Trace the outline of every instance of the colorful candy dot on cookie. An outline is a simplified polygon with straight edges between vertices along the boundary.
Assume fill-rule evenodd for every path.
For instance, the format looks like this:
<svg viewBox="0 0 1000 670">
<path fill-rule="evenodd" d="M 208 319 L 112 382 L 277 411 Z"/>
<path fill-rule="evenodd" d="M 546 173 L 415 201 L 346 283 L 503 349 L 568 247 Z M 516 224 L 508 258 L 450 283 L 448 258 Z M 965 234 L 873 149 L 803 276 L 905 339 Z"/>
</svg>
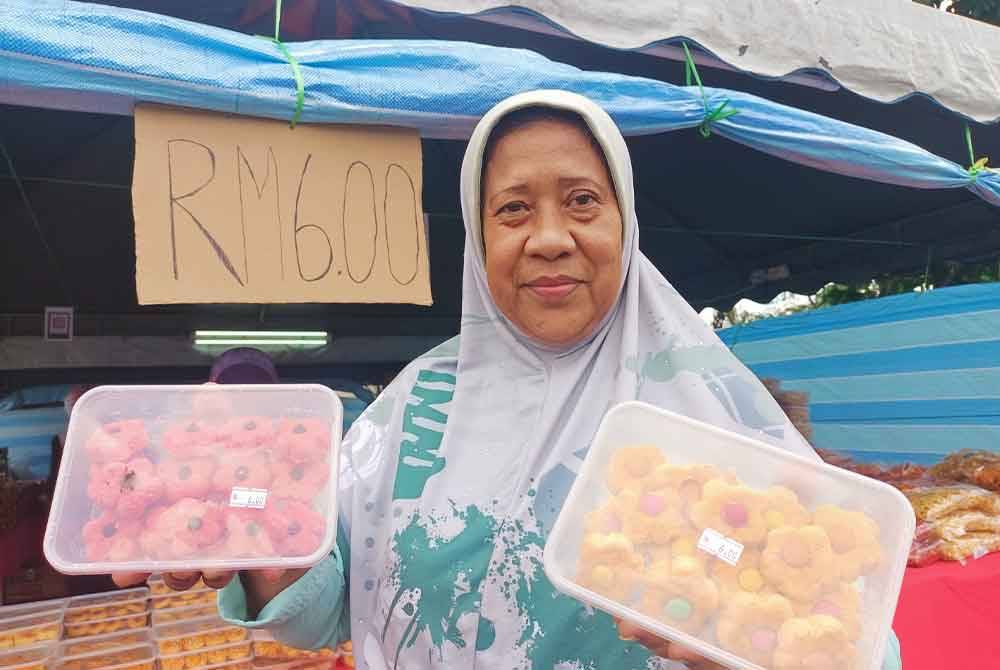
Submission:
<svg viewBox="0 0 1000 670">
<path fill-rule="evenodd" d="M 711 573 L 716 582 L 725 601 L 741 594 L 757 594 L 763 591 L 765 587 L 765 581 L 760 571 L 760 550 L 747 549 L 741 555 L 735 566 L 719 559 L 713 560 Z"/>
<path fill-rule="evenodd" d="M 643 581 L 644 590 L 639 608 L 644 613 L 672 627 L 691 634 L 701 634 L 709 617 L 717 611 L 719 604 L 719 595 L 715 583 L 704 576 L 693 559 L 682 557 L 669 564 L 659 563 L 646 571 Z"/>
<path fill-rule="evenodd" d="M 215 451 L 215 446 L 219 437 L 219 431 L 207 422 L 194 419 L 190 419 L 171 426 L 165 431 L 162 440 L 162 444 L 165 451 L 176 458 L 189 458 L 210 457 Z"/>
<path fill-rule="evenodd" d="M 700 530 L 710 528 L 745 545 L 761 543 L 766 538 L 767 528 L 763 515 L 764 505 L 763 495 L 747 487 L 737 484 L 733 484 L 723 479 L 713 479 L 706 483 L 703 489 L 703 499 L 691 506 L 691 519 Z"/>
<path fill-rule="evenodd" d="M 325 461 L 331 447 L 331 433 L 328 425 L 322 421 L 315 419 L 285 419 L 280 422 L 276 442 L 278 455 L 282 459 L 296 463 L 316 463 Z"/>
<path fill-rule="evenodd" d="M 792 605 L 788 599 L 776 594 L 762 594 L 740 593 L 727 602 L 717 622 L 716 631 L 720 645 L 730 652 L 763 667 L 771 667 L 780 629 L 789 620 L 795 616 Z"/>
<path fill-rule="evenodd" d="M 714 479 L 724 479 L 733 483 L 737 483 L 734 477 L 724 473 L 714 465 L 706 464 L 676 465 L 664 464 L 655 469 L 650 476 L 649 488 L 668 488 L 677 491 L 686 508 L 702 499 L 704 484 Z"/>
<path fill-rule="evenodd" d="M 246 416 L 230 420 L 223 427 L 220 432 L 226 446 L 237 449 L 245 449 L 274 446 L 276 430 L 273 420 L 267 417 Z"/>
<path fill-rule="evenodd" d="M 272 486 L 272 492 L 276 497 L 296 499 L 305 502 L 312 502 L 324 488 L 329 478 L 329 466 L 324 463 L 317 463 L 309 464 L 302 462 L 281 461 L 273 465 L 274 479 Z"/>
<path fill-rule="evenodd" d="M 879 528 L 873 519 L 861 512 L 847 510 L 831 505 L 823 505 L 815 509 L 813 523 L 823 528 L 829 537 L 836 561 L 836 573 L 841 580 L 849 582 L 872 571 L 881 561 L 882 553 L 879 541 Z"/>
<path fill-rule="evenodd" d="M 233 487 L 267 489 L 273 480 L 273 474 L 270 460 L 266 452 L 259 450 L 232 450 L 224 453 L 218 460 L 216 470 L 213 477 L 214 488 L 228 497 Z"/>
<path fill-rule="evenodd" d="M 695 561 L 703 572 L 707 574 L 710 564 L 715 560 L 713 556 L 697 548 L 698 537 L 691 532 L 685 532 L 666 545 L 644 545 L 638 548 L 638 553 L 644 557 L 647 565 L 662 561 L 672 562 L 675 558 L 684 557 Z"/>
<path fill-rule="evenodd" d="M 644 492 L 633 489 L 626 489 L 617 496 L 616 500 L 622 511 L 623 532 L 634 544 L 667 545 L 690 527 L 683 513 L 681 502 L 678 494 L 670 490 L 659 490 Z"/>
<path fill-rule="evenodd" d="M 164 483 L 157 475 L 155 466 L 148 459 L 140 457 L 126 462 L 114 462 L 92 467 L 88 484 L 88 495 L 91 500 L 107 510 L 114 510 L 120 518 L 139 518 L 144 514 L 147 508 L 155 503 L 164 495 Z"/>
<path fill-rule="evenodd" d="M 665 462 L 665 458 L 658 447 L 651 445 L 636 445 L 622 448 L 615 452 L 611 459 L 607 473 L 607 485 L 610 491 L 616 493 L 630 487 L 641 487 L 643 481 L 651 474 L 654 469 Z"/>
<path fill-rule="evenodd" d="M 124 562 L 136 558 L 139 552 L 139 546 L 137 540 L 142 528 L 142 523 L 134 519 L 120 519 L 113 512 L 105 511 L 98 517 L 86 523 L 81 531 L 86 559 L 95 562 Z"/>
<path fill-rule="evenodd" d="M 152 509 L 146 514 L 145 529 L 139 541 L 148 558 L 160 560 L 174 560 L 200 557 L 206 554 L 209 547 L 222 539 L 225 532 L 224 517 L 220 506 L 214 503 L 187 498 L 168 506 L 159 506 Z"/>
<path fill-rule="evenodd" d="M 95 431 L 86 442 L 84 448 L 92 463 L 122 462 L 128 460 L 146 449 L 149 444 L 149 440 L 144 422 L 138 419 L 107 423 Z"/>
<path fill-rule="evenodd" d="M 165 484 L 165 494 L 168 502 L 174 502 L 184 498 L 205 498 L 213 489 L 213 477 L 216 469 L 215 461 L 209 458 L 196 458 L 187 460 L 177 460 L 171 459 L 163 461 L 157 465 L 159 475 Z"/>
<path fill-rule="evenodd" d="M 838 620 L 822 615 L 816 615 L 806 618 L 792 618 L 784 623 L 778 633 L 778 642 L 775 650 L 773 666 L 774 670 L 855 670 L 857 658 L 856 649 L 851 643 L 845 630 Z"/>
<path fill-rule="evenodd" d="M 805 526 L 800 528 L 784 527 L 769 532 L 767 543 L 760 560 L 761 572 L 766 580 L 784 595 L 794 600 L 811 600 L 816 598 L 834 573 L 834 557 L 826 532 L 818 526 Z"/>
<path fill-rule="evenodd" d="M 809 513 L 800 502 L 795 492 L 785 487 L 775 486 L 764 492 L 765 503 L 763 512 L 765 521 L 769 530 L 785 526 L 800 527 L 810 523 L 811 517 Z"/>
<path fill-rule="evenodd" d="M 297 500 L 274 500 L 265 511 L 264 520 L 276 548 L 281 556 L 306 556 L 316 551 L 322 542 L 326 531 L 325 520 L 309 506 Z"/>
<path fill-rule="evenodd" d="M 266 557 L 272 557 L 278 555 L 273 542 L 266 526 L 263 511 L 250 509 L 229 509 L 226 515 L 226 525 L 227 529 L 226 542 L 222 552 L 227 557 L 245 558 Z"/>
<path fill-rule="evenodd" d="M 861 597 L 859 592 L 851 583 L 836 583 L 829 591 L 823 593 L 815 601 L 799 602 L 794 604 L 797 616 L 804 617 L 815 615 L 826 615 L 838 620 L 843 625 L 848 636 L 852 641 L 860 638 L 862 632 L 861 619 Z"/>
</svg>

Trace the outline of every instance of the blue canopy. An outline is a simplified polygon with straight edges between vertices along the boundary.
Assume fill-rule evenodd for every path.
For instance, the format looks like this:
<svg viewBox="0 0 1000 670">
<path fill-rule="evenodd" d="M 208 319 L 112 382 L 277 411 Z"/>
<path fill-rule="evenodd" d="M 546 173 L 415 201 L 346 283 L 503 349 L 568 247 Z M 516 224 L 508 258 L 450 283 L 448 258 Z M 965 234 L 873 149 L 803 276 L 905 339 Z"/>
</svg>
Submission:
<svg viewBox="0 0 1000 670">
<path fill-rule="evenodd" d="M 1000 451 L 1000 282 L 939 289 L 923 293 L 912 293 L 816 310 L 786 317 L 761 320 L 721 331 L 719 336 L 756 375 L 781 380 L 782 389 L 808 392 L 815 446 L 848 454 L 862 461 L 931 463 L 951 452 L 964 448 Z"/>
</svg>

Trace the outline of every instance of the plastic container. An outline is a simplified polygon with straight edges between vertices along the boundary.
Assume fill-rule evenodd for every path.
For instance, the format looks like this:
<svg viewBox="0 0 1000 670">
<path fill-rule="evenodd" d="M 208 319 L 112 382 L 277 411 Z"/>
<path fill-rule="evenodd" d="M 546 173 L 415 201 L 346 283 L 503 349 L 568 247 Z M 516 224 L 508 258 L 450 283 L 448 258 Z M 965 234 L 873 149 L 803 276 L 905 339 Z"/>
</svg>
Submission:
<svg viewBox="0 0 1000 670">
<path fill-rule="evenodd" d="M 149 590 L 145 587 L 127 589 L 97 594 L 78 596 L 70 599 L 66 608 L 64 618 L 67 624 L 83 623 L 127 615 L 132 615 L 146 612 L 149 595 Z"/>
<path fill-rule="evenodd" d="M 252 654 L 251 644 L 248 640 L 242 642 L 199 649 L 182 653 L 159 656 L 160 670 L 189 670 L 202 669 L 231 663 L 239 661 L 250 661 Z"/>
<path fill-rule="evenodd" d="M 152 631 L 149 627 L 106 634 L 63 641 L 58 648 L 57 655 L 61 658 L 67 658 L 81 656 L 123 648 L 152 643 L 153 639 Z"/>
<path fill-rule="evenodd" d="M 173 592 L 167 595 L 153 596 L 150 600 L 150 605 L 153 610 L 157 610 L 183 608 L 199 605 L 214 605 L 217 600 L 217 591 L 207 588 L 203 589 Z"/>
<path fill-rule="evenodd" d="M 141 629 L 148 626 L 148 613 L 144 611 L 142 613 L 113 617 L 92 621 L 84 621 L 73 623 L 65 622 L 64 629 L 66 638 L 76 638 L 103 635 L 121 631 Z"/>
<path fill-rule="evenodd" d="M 45 670 L 53 653 L 55 646 L 54 642 L 15 649 L 0 653 L 0 667 L 4 670 Z"/>
<path fill-rule="evenodd" d="M 287 660 L 278 660 L 255 657 L 252 663 L 252 670 L 326 670 L 332 668 L 338 657 L 335 653 L 333 656 L 318 658 L 302 658 Z"/>
<path fill-rule="evenodd" d="M 55 664 L 55 670 L 154 670 L 156 659 L 155 651 L 150 643 L 117 649 L 111 652 L 100 652 L 92 654 L 70 657 L 59 658 Z"/>
<path fill-rule="evenodd" d="M 904 496 L 888 485 L 783 451 L 768 444 L 639 403 L 625 403 L 607 414 L 549 537 L 544 552 L 544 570 L 557 589 L 667 639 L 674 640 L 728 667 L 779 670 L 820 667 L 880 670 L 914 529 L 914 514 Z"/>
<path fill-rule="evenodd" d="M 249 639 L 249 631 L 244 628 L 227 624 L 217 617 L 202 618 L 154 627 L 154 637 L 160 655 L 170 655 L 198 649 L 220 646 L 243 641 Z"/>
<path fill-rule="evenodd" d="M 201 670 L 253 670 L 253 663 L 251 659 L 241 659 L 243 660 L 232 661 L 210 666 L 203 667 Z"/>
<path fill-rule="evenodd" d="M 2 609 L 8 611 L 4 617 L 0 619 L 0 650 L 4 650 L 28 647 L 60 640 L 63 628 L 63 608 L 38 611 L 27 607 L 18 606 Z"/>
<path fill-rule="evenodd" d="M 187 592 L 179 592 L 169 587 L 163 579 L 161 575 L 153 575 L 148 578 L 147 583 L 152 597 L 163 596 L 202 591 L 208 588 L 200 578 Z"/>
<path fill-rule="evenodd" d="M 336 536 L 336 487 L 343 409 L 335 392 L 319 385 L 198 385 L 98 387 L 84 394 L 74 406 L 44 542 L 46 558 L 57 570 L 69 574 L 90 574 L 306 567 L 320 562 L 331 550 Z"/>
<path fill-rule="evenodd" d="M 154 628 L 168 624 L 186 621 L 193 619 L 199 619 L 216 616 L 218 615 L 218 607 L 214 599 L 211 603 L 197 604 L 185 607 L 165 609 L 152 609 L 151 622 Z"/>
<path fill-rule="evenodd" d="M 327 648 L 319 650 L 303 650 L 288 646 L 278 641 L 267 631 L 254 629 L 251 634 L 255 659 L 275 662 L 311 660 L 325 660 L 329 662 L 335 659 L 338 655 L 334 650 Z"/>
</svg>

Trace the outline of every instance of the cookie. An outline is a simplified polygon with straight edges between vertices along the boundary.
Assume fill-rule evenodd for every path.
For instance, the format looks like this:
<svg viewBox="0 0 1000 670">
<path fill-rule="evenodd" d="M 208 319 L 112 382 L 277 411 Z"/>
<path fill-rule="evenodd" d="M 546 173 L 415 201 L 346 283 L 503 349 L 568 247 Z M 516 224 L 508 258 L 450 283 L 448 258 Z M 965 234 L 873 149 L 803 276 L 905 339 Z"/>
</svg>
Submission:
<svg viewBox="0 0 1000 670">
<path fill-rule="evenodd" d="M 671 542 L 690 527 L 684 515 L 680 495 L 671 490 L 659 490 L 644 492 L 634 489 L 625 489 L 616 498 L 622 512 L 623 533 L 635 544 L 663 545 Z"/>
<path fill-rule="evenodd" d="M 772 667 L 780 630 L 784 624 L 795 616 L 791 602 L 779 594 L 763 594 L 739 593 L 724 605 L 724 609 L 717 622 L 716 630 L 718 641 L 723 648 L 732 653 L 766 668 Z"/>
<path fill-rule="evenodd" d="M 773 670 L 854 670 L 856 666 L 856 649 L 851 643 L 845 630 L 839 621 L 831 617 L 823 615 L 816 615 L 806 618 L 794 618 L 786 621 L 779 631 L 777 647 L 774 654 Z"/>
<path fill-rule="evenodd" d="M 149 438 L 143 421 L 139 419 L 107 423 L 95 431 L 85 443 L 84 448 L 91 462 L 95 464 L 113 462 L 122 462 L 127 461 L 144 451 L 149 445 Z"/>
<path fill-rule="evenodd" d="M 763 493 L 765 500 L 763 512 L 765 522 L 769 531 L 784 526 L 800 527 L 809 524 L 811 520 L 811 515 L 801 503 L 795 492 L 788 488 L 780 486 L 773 486 Z"/>
<path fill-rule="evenodd" d="M 813 523 L 826 531 L 835 557 L 835 573 L 842 581 L 851 582 L 861 576 L 867 574 L 877 567 L 882 557 L 878 526 L 873 519 L 861 512 L 847 510 L 831 505 L 823 505 L 814 510 Z"/>
<path fill-rule="evenodd" d="M 805 602 L 798 602 L 792 603 L 798 617 L 807 617 L 815 615 L 823 615 L 830 616 L 838 620 L 843 625 L 850 640 L 855 641 L 859 639 L 862 633 L 861 618 L 861 595 L 852 584 L 840 582 L 833 586 L 829 591 L 822 594 L 816 600 Z"/>
<path fill-rule="evenodd" d="M 701 635 L 709 617 L 715 614 L 719 606 L 719 594 L 715 583 L 705 576 L 697 561 L 689 557 L 678 557 L 672 561 L 657 563 L 645 573 L 643 579 L 644 592 L 638 608 L 644 613 L 671 627 L 693 635 Z"/>
<path fill-rule="evenodd" d="M 296 462 L 286 460 L 273 464 L 272 469 L 274 476 L 271 491 L 276 497 L 293 499 L 305 502 L 312 502 L 325 487 L 329 479 L 329 466 L 325 463 L 314 463 Z"/>
<path fill-rule="evenodd" d="M 224 545 L 220 551 L 220 555 L 236 558 L 246 558 L 269 557 L 277 555 L 277 551 L 264 522 L 264 514 L 262 510 L 246 509 L 229 509 L 226 513 L 226 539 Z"/>
<path fill-rule="evenodd" d="M 171 459 L 163 461 L 156 467 L 165 487 L 165 496 L 168 502 L 175 502 L 184 498 L 197 498 L 201 499 L 207 497 L 213 488 L 213 478 L 216 468 L 215 461 L 210 458 L 195 458 L 183 460 Z"/>
<path fill-rule="evenodd" d="M 817 598 L 835 571 L 835 562 L 829 539 L 823 528 L 811 525 L 800 528 L 785 527 L 774 530 L 768 534 L 767 543 L 760 560 L 761 572 L 767 582 L 773 585 L 782 594 L 794 600 L 808 601 Z"/>
<path fill-rule="evenodd" d="M 667 461 L 658 447 L 651 445 L 638 445 L 621 448 L 614 453 L 608 466 L 606 482 L 609 490 L 613 493 L 617 493 L 627 488 L 641 488 L 643 481 L 647 479 L 655 468 Z"/>
<path fill-rule="evenodd" d="M 98 517 L 86 523 L 81 531 L 86 559 L 95 562 L 123 562 L 135 559 L 141 551 L 137 541 L 142 528 L 142 522 L 135 519 L 120 519 L 113 512 L 105 511 Z"/>
<path fill-rule="evenodd" d="M 88 494 L 91 500 L 106 510 L 112 510 L 121 518 L 140 518 L 150 506 L 159 501 L 164 493 L 164 483 L 157 474 L 156 469 L 152 462 L 143 457 L 138 457 L 126 462 L 111 462 L 91 467 Z"/>
<path fill-rule="evenodd" d="M 762 543 L 766 537 L 768 528 L 764 519 L 765 496 L 741 484 L 734 484 L 720 478 L 708 481 L 704 486 L 702 499 L 691 507 L 691 518 L 699 531 L 710 528 L 745 545 L 754 545 Z"/>
<path fill-rule="evenodd" d="M 613 498 L 612 498 L 596 509 L 586 514 L 584 522 L 584 532 L 588 534 L 593 533 L 602 534 L 621 533 L 623 529 L 622 512 L 620 508 L 620 504 Z"/>
<path fill-rule="evenodd" d="M 709 554 L 697 548 L 698 536 L 691 532 L 684 532 L 668 544 L 664 545 L 643 545 L 638 548 L 638 552 L 643 556 L 647 566 L 664 561 L 673 561 L 674 558 L 687 557 L 697 562 L 706 574 L 710 571 L 710 567 L 715 558 Z"/>
<path fill-rule="evenodd" d="M 711 575 L 718 585 L 722 599 L 727 601 L 739 595 L 753 594 L 760 594 L 766 590 L 766 583 L 760 569 L 760 560 L 761 554 L 759 550 L 747 549 L 742 553 L 736 567 L 720 559 L 713 559 L 711 566 Z"/>
<path fill-rule="evenodd" d="M 685 509 L 702 500 L 704 484 L 714 479 L 723 479 L 734 484 L 738 482 L 734 477 L 724 473 L 714 465 L 706 464 L 676 465 L 665 464 L 656 468 L 650 476 L 649 487 L 654 488 L 667 488 L 675 490 L 679 494 Z"/>
<path fill-rule="evenodd" d="M 273 420 L 267 417 L 254 417 L 250 416 L 237 418 L 226 422 L 220 430 L 220 439 L 228 448 L 239 449 L 271 448 L 275 446 L 276 430 Z"/>
<path fill-rule="evenodd" d="M 315 552 L 323 541 L 326 531 L 326 523 L 323 517 L 306 504 L 297 500 L 285 499 L 270 501 L 264 514 L 264 523 L 279 554 L 283 556 L 306 556 Z"/>
<path fill-rule="evenodd" d="M 164 433 L 161 444 L 166 452 L 177 459 L 187 459 L 209 457 L 214 454 L 219 443 L 220 433 L 214 425 L 202 420 L 192 419 L 171 425 Z"/>
<path fill-rule="evenodd" d="M 213 487 L 228 499 L 233 487 L 247 488 L 266 489 L 270 487 L 273 477 L 270 460 L 266 452 L 261 450 L 233 450 L 223 453 L 217 462 L 217 468 L 213 476 Z"/>
<path fill-rule="evenodd" d="M 331 435 L 328 425 L 318 419 L 302 419 L 290 420 L 286 419 L 279 423 L 276 440 L 276 450 L 279 458 L 298 464 L 321 463 L 326 461 L 331 447 Z"/>
<path fill-rule="evenodd" d="M 621 533 L 603 534 L 594 533 L 586 536 L 581 545 L 580 560 L 576 580 L 580 585 L 608 598 L 621 602 L 630 602 L 636 590 L 638 574 L 643 566 L 642 558 L 636 553 L 633 543 Z"/>
<path fill-rule="evenodd" d="M 141 540 L 143 547 L 153 558 L 167 560 L 199 557 L 206 548 L 222 540 L 226 530 L 223 513 L 219 506 L 213 503 L 187 498 L 167 507 L 155 510 L 152 514 L 147 515 L 146 528 Z"/>
</svg>

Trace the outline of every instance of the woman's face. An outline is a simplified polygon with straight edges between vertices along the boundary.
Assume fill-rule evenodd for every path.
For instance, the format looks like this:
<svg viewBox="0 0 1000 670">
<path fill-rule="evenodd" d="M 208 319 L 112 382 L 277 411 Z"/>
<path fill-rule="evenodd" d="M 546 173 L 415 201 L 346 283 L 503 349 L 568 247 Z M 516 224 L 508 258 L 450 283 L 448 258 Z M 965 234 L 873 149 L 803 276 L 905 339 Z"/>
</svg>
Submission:
<svg viewBox="0 0 1000 670">
<path fill-rule="evenodd" d="M 591 334 L 615 303 L 621 281 L 622 219 L 613 185 L 601 156 L 583 129 L 561 121 L 537 121 L 508 132 L 496 144 L 484 170 L 482 215 L 488 285 L 495 303 L 509 320 L 531 338 L 552 346 L 570 346 Z"/>
</svg>

